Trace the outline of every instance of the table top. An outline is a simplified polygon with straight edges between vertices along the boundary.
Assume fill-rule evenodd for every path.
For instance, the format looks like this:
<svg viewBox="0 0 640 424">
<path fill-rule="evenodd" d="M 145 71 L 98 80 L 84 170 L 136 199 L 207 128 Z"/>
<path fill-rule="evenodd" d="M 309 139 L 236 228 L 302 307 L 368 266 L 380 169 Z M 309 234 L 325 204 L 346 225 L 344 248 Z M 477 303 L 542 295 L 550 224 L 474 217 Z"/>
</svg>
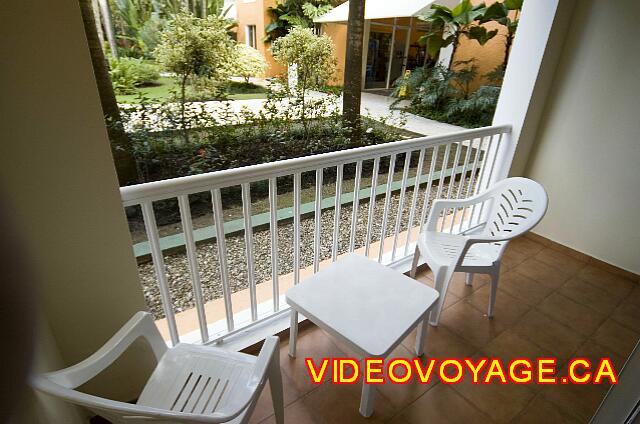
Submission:
<svg viewBox="0 0 640 424">
<path fill-rule="evenodd" d="M 437 291 L 405 275 L 357 254 L 349 254 L 287 291 L 286 296 L 287 303 L 314 323 L 361 353 L 371 356 L 386 357 L 400 343 L 425 315 L 439 296 Z"/>
</svg>

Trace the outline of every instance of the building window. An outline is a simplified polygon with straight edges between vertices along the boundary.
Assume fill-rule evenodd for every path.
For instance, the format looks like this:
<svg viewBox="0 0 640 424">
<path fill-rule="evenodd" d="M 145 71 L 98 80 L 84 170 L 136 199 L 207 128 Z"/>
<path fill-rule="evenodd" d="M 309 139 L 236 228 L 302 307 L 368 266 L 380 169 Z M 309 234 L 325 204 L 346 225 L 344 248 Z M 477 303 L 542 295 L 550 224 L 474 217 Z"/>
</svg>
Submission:
<svg viewBox="0 0 640 424">
<path fill-rule="evenodd" d="M 257 47 L 256 36 L 256 26 L 254 25 L 246 25 L 245 30 L 245 38 L 246 44 L 250 46 L 251 47 L 255 48 Z"/>
</svg>

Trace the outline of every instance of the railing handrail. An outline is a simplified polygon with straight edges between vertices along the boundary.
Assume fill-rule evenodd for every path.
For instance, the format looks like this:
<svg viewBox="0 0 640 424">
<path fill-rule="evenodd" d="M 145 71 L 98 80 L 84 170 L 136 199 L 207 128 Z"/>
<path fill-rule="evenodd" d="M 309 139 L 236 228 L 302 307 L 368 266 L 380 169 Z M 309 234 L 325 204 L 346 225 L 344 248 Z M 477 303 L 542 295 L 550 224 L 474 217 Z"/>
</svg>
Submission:
<svg viewBox="0 0 640 424">
<path fill-rule="evenodd" d="M 122 199 L 124 206 L 133 206 L 145 202 L 161 200 L 187 194 L 191 194 L 210 190 L 214 188 L 220 188 L 287 175 L 335 166 L 341 164 L 355 162 L 407 151 L 434 146 L 459 140 L 467 140 L 511 132 L 511 125 L 497 125 L 465 130 L 439 135 L 421 137 L 375 145 L 307 156 L 224 170 L 145 183 L 120 188 Z"/>
</svg>

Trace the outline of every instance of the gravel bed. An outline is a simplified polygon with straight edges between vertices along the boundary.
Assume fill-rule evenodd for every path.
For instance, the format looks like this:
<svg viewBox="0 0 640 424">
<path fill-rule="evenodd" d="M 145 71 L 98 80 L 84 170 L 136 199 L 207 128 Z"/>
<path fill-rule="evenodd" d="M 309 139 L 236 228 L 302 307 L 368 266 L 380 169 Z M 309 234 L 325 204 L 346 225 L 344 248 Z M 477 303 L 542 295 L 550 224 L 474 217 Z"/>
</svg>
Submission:
<svg viewBox="0 0 640 424">
<path fill-rule="evenodd" d="M 169 287 L 175 312 L 179 312 L 194 307 L 193 291 L 186 254 L 182 252 L 164 256 Z M 202 289 L 205 302 L 222 297 L 222 290 L 216 242 L 212 241 L 197 245 L 197 255 Z M 227 259 L 229 282 L 232 292 L 248 288 L 244 233 L 226 237 Z M 271 279 L 270 231 L 268 229 L 253 232 L 254 269 L 255 280 L 258 284 Z M 146 302 L 151 313 L 157 320 L 165 316 L 152 262 L 139 264 L 139 273 Z M 278 269 L 280 276 L 293 271 L 293 221 L 278 224 Z M 300 259 L 302 268 L 313 264 L 313 246 L 314 216 L 301 219 Z M 321 214 L 321 260 L 331 257 L 333 241 L 334 217 L 334 209 L 326 209 Z M 338 249 L 339 254 L 348 251 L 352 217 L 352 205 L 343 205 L 340 212 L 340 227 Z M 357 228 L 355 240 L 356 248 L 364 246 L 366 237 L 368 217 L 369 199 L 360 202 L 358 210 Z M 372 243 L 380 239 L 385 200 L 383 196 L 376 199 L 372 227 Z M 392 236 L 395 232 L 400 196 L 398 192 L 390 197 L 387 227 L 385 237 Z M 407 230 L 413 193 L 413 189 L 407 189 L 400 227 L 400 231 Z M 421 189 L 418 195 L 417 210 L 421 211 L 426 190 Z M 430 194 L 430 200 L 434 199 L 437 193 L 435 184 Z M 414 225 L 418 225 L 420 217 L 417 211 L 414 217 Z M 453 194 L 457 192 L 458 183 L 454 181 Z M 448 184 L 443 185 L 443 194 L 447 194 Z"/>
</svg>

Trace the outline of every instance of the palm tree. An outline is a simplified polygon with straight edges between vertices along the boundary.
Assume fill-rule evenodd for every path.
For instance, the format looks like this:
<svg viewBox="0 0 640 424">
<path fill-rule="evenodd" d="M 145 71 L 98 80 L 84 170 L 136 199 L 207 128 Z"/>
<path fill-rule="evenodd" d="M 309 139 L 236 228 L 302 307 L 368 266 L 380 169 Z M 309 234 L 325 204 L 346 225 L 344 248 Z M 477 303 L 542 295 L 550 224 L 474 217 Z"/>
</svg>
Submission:
<svg viewBox="0 0 640 424">
<path fill-rule="evenodd" d="M 111 81 L 108 67 L 96 28 L 91 0 L 79 0 L 87 40 L 102 107 L 106 122 L 108 134 L 111 144 L 111 148 L 119 180 L 121 186 L 137 182 L 137 175 L 135 161 L 132 154 L 128 137 L 122 124 L 120 113 Z"/>
<path fill-rule="evenodd" d="M 350 0 L 347 33 L 347 45 L 345 63 L 343 98 L 343 121 L 345 126 L 351 129 L 352 142 L 358 143 L 362 135 L 361 128 L 360 110 L 361 104 L 362 72 L 364 26 L 365 0 Z"/>
<path fill-rule="evenodd" d="M 109 45 L 111 54 L 113 57 L 117 58 L 118 56 L 116 40 L 113 24 L 111 18 L 111 13 L 109 5 L 107 0 L 99 0 L 100 9 L 105 28 L 104 28 Z M 82 2 L 85 0 L 80 0 L 81 6 L 82 7 Z M 99 25 L 99 22 L 95 23 Z"/>
</svg>

